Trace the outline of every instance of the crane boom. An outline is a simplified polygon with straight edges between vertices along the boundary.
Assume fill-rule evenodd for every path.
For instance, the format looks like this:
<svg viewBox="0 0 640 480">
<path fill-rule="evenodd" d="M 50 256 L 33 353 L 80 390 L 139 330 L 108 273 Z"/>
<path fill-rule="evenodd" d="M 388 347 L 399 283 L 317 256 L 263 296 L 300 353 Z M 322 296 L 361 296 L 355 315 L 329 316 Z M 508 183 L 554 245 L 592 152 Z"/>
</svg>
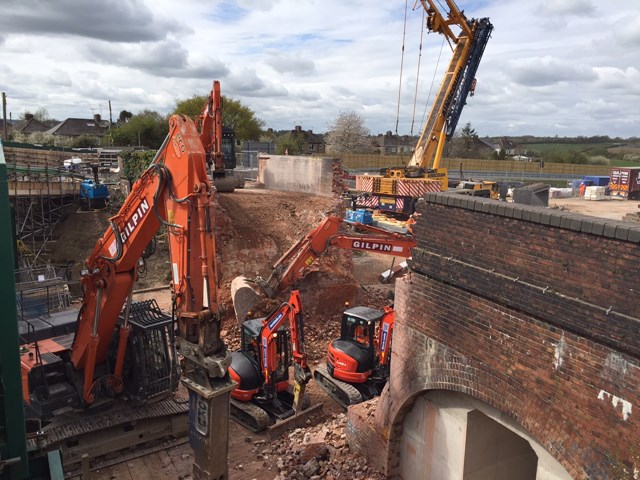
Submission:
<svg viewBox="0 0 640 480">
<path fill-rule="evenodd" d="M 431 31 L 444 35 L 450 45 L 455 44 L 452 57 L 429 115 L 408 166 L 438 169 L 445 140 L 451 139 L 470 90 L 485 47 L 493 27 L 487 18 L 469 21 L 452 0 L 447 0 L 450 10 L 449 16 L 445 18 L 436 6 L 434 0 L 421 0 L 421 4 L 427 14 L 427 27 Z M 451 26 L 459 27 L 460 31 L 457 35 L 452 31 Z"/>
<path fill-rule="evenodd" d="M 362 192 L 355 201 L 356 207 L 370 208 L 399 215 L 410 216 L 413 212 L 416 199 L 429 192 L 445 191 L 449 188 L 448 169 L 440 167 L 440 162 L 446 142 L 452 137 L 468 96 L 475 87 L 475 76 L 485 48 L 493 28 L 488 18 L 469 20 L 458 8 L 453 0 L 445 0 L 450 10 L 447 16 L 441 13 L 434 0 L 420 0 L 420 4 L 427 14 L 427 27 L 429 31 L 443 35 L 452 49 L 453 54 L 427 119 L 408 165 L 381 169 L 380 175 L 356 175 L 356 190 Z"/>
</svg>

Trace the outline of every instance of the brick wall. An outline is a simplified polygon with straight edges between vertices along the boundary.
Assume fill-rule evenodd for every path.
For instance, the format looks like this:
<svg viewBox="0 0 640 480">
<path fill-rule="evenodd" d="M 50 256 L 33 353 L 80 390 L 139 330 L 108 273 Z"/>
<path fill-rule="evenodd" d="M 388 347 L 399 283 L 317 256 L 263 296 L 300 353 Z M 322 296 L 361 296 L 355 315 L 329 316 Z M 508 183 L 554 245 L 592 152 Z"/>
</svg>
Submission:
<svg viewBox="0 0 640 480">
<path fill-rule="evenodd" d="M 393 342 L 392 377 L 370 425 L 388 442 L 382 465 L 388 475 L 397 472 L 402 421 L 417 396 L 433 388 L 462 392 L 493 406 L 519 423 L 575 478 L 616 478 L 615 467 L 640 455 L 640 391 L 640 301 L 637 297 L 640 227 L 541 208 L 501 203 L 444 194 L 429 195 L 418 207 L 421 214 L 414 229 L 418 240 L 409 277 L 396 283 L 396 324 Z M 367 451 L 356 435 L 348 436 L 353 449 Z M 361 418 L 356 410 L 348 414 L 356 425 Z"/>
</svg>

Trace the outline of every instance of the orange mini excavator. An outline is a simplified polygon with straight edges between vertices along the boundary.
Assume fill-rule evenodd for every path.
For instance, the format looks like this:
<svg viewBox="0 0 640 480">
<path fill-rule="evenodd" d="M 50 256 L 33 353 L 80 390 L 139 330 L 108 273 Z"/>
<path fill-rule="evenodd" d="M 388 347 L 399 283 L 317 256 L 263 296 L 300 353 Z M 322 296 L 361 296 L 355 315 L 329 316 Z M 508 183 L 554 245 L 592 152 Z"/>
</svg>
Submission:
<svg viewBox="0 0 640 480">
<path fill-rule="evenodd" d="M 302 304 L 299 291 L 293 290 L 290 295 L 289 299 L 264 318 L 249 319 L 242 323 L 241 350 L 232 353 L 232 361 L 229 371 L 232 379 L 238 384 L 231 394 L 231 417 L 235 420 L 256 433 L 268 427 L 275 421 L 285 420 L 309 408 L 309 401 L 305 394 L 306 385 L 311 378 L 311 372 L 307 364 L 307 357 L 304 345 Z M 289 384 L 289 368 L 293 360 L 294 368 L 294 387 Z"/>
<path fill-rule="evenodd" d="M 335 400 L 344 407 L 362 402 L 380 394 L 389 377 L 394 319 L 394 309 L 388 306 L 382 311 L 367 307 L 357 306 L 343 312 L 340 337 L 332 341 L 328 348 L 326 366 L 318 366 L 314 371 L 314 379 L 319 386 Z"/>
</svg>

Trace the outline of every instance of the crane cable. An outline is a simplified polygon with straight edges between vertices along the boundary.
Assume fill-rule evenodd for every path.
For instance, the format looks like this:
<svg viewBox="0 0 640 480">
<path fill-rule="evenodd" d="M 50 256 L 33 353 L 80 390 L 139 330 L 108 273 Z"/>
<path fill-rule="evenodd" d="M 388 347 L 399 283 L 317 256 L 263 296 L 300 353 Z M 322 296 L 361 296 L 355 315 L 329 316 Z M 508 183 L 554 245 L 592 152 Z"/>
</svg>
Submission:
<svg viewBox="0 0 640 480">
<path fill-rule="evenodd" d="M 413 132 L 415 123 L 415 119 L 417 99 L 420 74 L 420 70 L 422 53 L 423 41 L 423 37 L 425 26 L 425 11 L 426 10 L 422 9 L 422 15 L 421 32 L 419 50 L 417 70 L 416 77 L 416 82 L 414 96 L 413 108 L 411 129 L 410 130 L 410 135 L 413 136 Z"/>
<path fill-rule="evenodd" d="M 401 59 L 400 74 L 398 94 L 396 123 L 395 132 L 396 136 L 398 133 L 399 118 L 400 110 L 401 92 L 402 82 L 403 68 L 405 48 L 406 30 L 407 24 L 407 20 L 408 0 L 405 0 L 405 7 L 404 20 L 403 35 L 402 48 Z"/>
<path fill-rule="evenodd" d="M 427 102 L 425 103 L 425 107 L 423 113 L 422 120 L 422 124 L 426 123 L 425 122 L 426 111 L 430 101 L 431 94 L 435 81 L 436 73 L 437 73 L 441 56 L 444 45 L 445 39 L 443 38 L 441 45 L 440 51 L 438 57 L 434 70 L 433 76 L 429 91 L 427 98 Z"/>
</svg>

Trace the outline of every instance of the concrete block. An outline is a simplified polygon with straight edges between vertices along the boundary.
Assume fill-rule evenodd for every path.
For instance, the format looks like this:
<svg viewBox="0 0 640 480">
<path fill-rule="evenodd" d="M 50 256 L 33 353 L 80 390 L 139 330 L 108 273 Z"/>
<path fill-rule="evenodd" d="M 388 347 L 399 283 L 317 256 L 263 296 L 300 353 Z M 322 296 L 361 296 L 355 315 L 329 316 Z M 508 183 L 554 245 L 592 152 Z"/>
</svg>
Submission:
<svg viewBox="0 0 640 480">
<path fill-rule="evenodd" d="M 573 215 L 563 215 L 561 219 L 561 227 L 569 229 L 571 226 L 573 219 Z"/>
<path fill-rule="evenodd" d="M 605 223 L 603 231 L 603 235 L 607 237 L 614 238 L 615 238 L 616 224 L 614 223 Z"/>
<path fill-rule="evenodd" d="M 551 220 L 554 214 L 553 212 L 547 211 L 542 211 L 540 217 L 540 223 L 545 225 L 549 225 L 551 224 Z"/>
<path fill-rule="evenodd" d="M 573 216 L 571 219 L 571 223 L 569 227 L 571 230 L 579 232 L 580 231 L 582 226 L 583 220 L 581 217 Z"/>
<path fill-rule="evenodd" d="M 615 238 L 619 240 L 627 241 L 628 240 L 629 232 L 629 226 L 622 224 L 618 224 L 617 228 L 616 226 Z"/>
<path fill-rule="evenodd" d="M 628 237 L 628 241 L 636 243 L 640 243 L 640 227 L 635 226 L 631 226 L 630 228 L 629 226 Z"/>
<path fill-rule="evenodd" d="M 524 209 L 516 205 L 510 204 L 513 208 L 513 218 L 516 219 L 523 219 L 523 213 Z"/>
<path fill-rule="evenodd" d="M 504 205 L 504 216 L 505 216 L 509 218 L 515 218 L 515 215 L 517 211 L 521 210 L 514 205 L 510 203 L 504 202 L 503 201 L 501 205 Z"/>
<path fill-rule="evenodd" d="M 560 227 L 561 225 L 563 215 L 562 214 L 557 212 L 553 212 L 550 218 L 549 226 L 550 225 L 556 227 Z"/>
<path fill-rule="evenodd" d="M 592 229 L 591 233 L 597 235 L 603 235 L 604 231 L 605 223 L 605 221 L 595 219 L 592 224 Z"/>
<path fill-rule="evenodd" d="M 593 219 L 586 218 L 582 220 L 580 228 L 580 231 L 586 233 L 592 233 L 593 225 L 594 222 Z"/>
</svg>

